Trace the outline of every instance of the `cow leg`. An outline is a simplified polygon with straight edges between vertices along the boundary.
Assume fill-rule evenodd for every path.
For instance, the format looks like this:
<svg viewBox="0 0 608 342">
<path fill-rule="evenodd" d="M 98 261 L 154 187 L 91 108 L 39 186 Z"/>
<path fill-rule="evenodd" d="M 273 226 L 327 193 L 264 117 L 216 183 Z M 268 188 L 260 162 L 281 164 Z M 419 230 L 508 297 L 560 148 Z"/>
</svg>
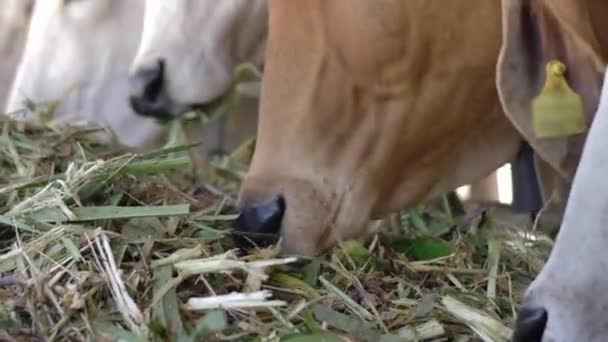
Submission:
<svg viewBox="0 0 608 342">
<path fill-rule="evenodd" d="M 495 170 L 494 172 L 478 182 L 470 185 L 470 193 L 468 201 L 476 203 L 490 203 L 494 204 L 499 202 L 498 185 L 498 178 Z"/>
<path fill-rule="evenodd" d="M 554 171 L 552 167 L 536 155 L 534 159 L 542 194 L 543 201 L 545 204 L 537 219 L 538 225 L 542 230 L 552 235 L 556 234 L 564 214 L 566 204 L 570 189 L 570 184 L 561 178 L 558 173 Z"/>
<path fill-rule="evenodd" d="M 466 211 L 464 205 L 457 194 L 456 191 L 450 191 L 445 195 L 447 202 L 447 204 L 453 216 L 456 217 L 461 216 L 466 214 Z"/>
<path fill-rule="evenodd" d="M 209 157 L 211 158 L 217 156 L 221 156 L 227 154 L 226 143 L 226 134 L 227 118 L 223 117 L 218 120 L 217 124 L 216 139 L 215 143 L 210 146 Z"/>
<path fill-rule="evenodd" d="M 523 143 L 515 158 L 511 164 L 512 184 L 513 194 L 512 209 L 515 213 L 522 214 L 529 214 L 533 220 L 542 208 L 542 197 L 534 161 L 534 151 L 527 143 Z"/>
</svg>

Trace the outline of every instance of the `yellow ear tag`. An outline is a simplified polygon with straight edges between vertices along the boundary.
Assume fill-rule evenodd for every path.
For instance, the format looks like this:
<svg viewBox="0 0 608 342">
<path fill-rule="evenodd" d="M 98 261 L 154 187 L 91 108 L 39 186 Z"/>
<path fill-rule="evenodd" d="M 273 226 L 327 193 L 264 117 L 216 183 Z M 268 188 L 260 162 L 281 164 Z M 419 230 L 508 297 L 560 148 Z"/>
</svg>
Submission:
<svg viewBox="0 0 608 342">
<path fill-rule="evenodd" d="M 583 106 L 581 97 L 572 90 L 567 83 L 564 75 L 567 67 L 562 63 L 556 60 L 552 60 L 547 63 L 546 70 L 547 78 L 544 87 L 538 96 L 532 100 L 533 128 L 538 139 L 562 137 L 579 134 L 586 132 L 587 128 Z"/>
</svg>

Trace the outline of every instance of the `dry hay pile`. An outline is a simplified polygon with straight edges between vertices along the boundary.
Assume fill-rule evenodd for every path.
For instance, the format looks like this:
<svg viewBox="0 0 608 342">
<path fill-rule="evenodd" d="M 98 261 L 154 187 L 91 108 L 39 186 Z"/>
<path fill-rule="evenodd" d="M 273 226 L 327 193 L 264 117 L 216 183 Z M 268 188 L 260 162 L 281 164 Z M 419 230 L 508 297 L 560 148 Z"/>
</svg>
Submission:
<svg viewBox="0 0 608 342">
<path fill-rule="evenodd" d="M 83 129 L 59 128 L 44 124 L 32 124 L 22 128 L 2 116 L 0 142 L 0 341 L 108 341 L 251 341 L 508 341 L 519 296 L 543 264 L 552 241 L 524 238 L 517 230 L 493 219 L 491 214 L 470 215 L 464 224 L 445 210 L 432 212 L 420 207 L 402 212 L 395 222 L 400 231 L 377 233 L 362 241 L 343 243 L 321 257 L 305 261 L 279 257 L 273 248 L 238 257 L 227 233 L 235 216 L 230 206 L 246 168 L 237 155 L 215 160 L 209 167 L 215 176 L 205 187 L 195 181 L 187 146 L 177 146 L 139 155 L 92 143 L 85 138 Z"/>
</svg>

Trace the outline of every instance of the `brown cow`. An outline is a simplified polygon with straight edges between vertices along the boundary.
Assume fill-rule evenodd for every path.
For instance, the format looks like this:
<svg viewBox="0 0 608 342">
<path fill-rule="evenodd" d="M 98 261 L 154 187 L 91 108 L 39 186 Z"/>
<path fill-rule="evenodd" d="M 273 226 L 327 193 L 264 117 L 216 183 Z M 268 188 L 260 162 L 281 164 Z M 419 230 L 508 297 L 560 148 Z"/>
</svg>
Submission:
<svg viewBox="0 0 608 342">
<path fill-rule="evenodd" d="M 338 240 L 362 236 L 368 220 L 433 197 L 458 186 L 478 179 L 513 158 L 523 138 L 535 149 L 546 196 L 558 190 L 563 202 L 580 156 L 585 135 L 542 141 L 532 135 L 528 106 L 543 84 L 545 63 L 552 58 L 560 58 L 568 67 L 568 77 L 574 89 L 582 93 L 589 124 L 597 103 L 602 73 L 599 46 L 604 46 L 594 27 L 576 28 L 597 19 L 572 15 L 586 9 L 573 0 L 562 0 L 563 6 L 547 5 L 547 12 L 564 19 L 558 23 L 548 16 L 540 18 L 542 23 L 576 35 L 571 41 L 560 39 L 560 31 L 545 31 L 535 40 L 543 44 L 526 54 L 520 52 L 536 41 L 525 41 L 517 32 L 527 26 L 507 26 L 503 44 L 501 4 L 485 1 L 453 2 L 447 9 L 444 2 L 386 0 L 373 2 L 361 0 L 346 2 L 313 0 L 305 1 L 270 1 L 269 5 L 269 34 L 263 83 L 257 147 L 249 173 L 243 183 L 240 201 L 243 212 L 236 228 L 247 233 L 280 233 L 286 252 L 317 255 Z M 498 82 L 501 93 L 501 102 L 496 89 L 496 65 L 501 48 Z M 587 0 L 601 14 L 602 2 Z M 503 0 L 507 9 L 518 1 Z"/>
<path fill-rule="evenodd" d="M 496 63 L 501 45 L 501 9 L 499 3 L 481 0 L 463 2 L 421 1 L 386 0 L 382 1 L 270 0 L 269 5 L 269 34 L 263 83 L 257 146 L 249 173 L 243 184 L 240 202 L 243 211 L 237 227 L 247 233 L 281 233 L 286 252 L 310 255 L 318 254 L 339 240 L 362 236 L 369 220 L 433 197 L 456 187 L 479 179 L 513 158 L 522 139 L 502 111 L 495 84 Z"/>
</svg>

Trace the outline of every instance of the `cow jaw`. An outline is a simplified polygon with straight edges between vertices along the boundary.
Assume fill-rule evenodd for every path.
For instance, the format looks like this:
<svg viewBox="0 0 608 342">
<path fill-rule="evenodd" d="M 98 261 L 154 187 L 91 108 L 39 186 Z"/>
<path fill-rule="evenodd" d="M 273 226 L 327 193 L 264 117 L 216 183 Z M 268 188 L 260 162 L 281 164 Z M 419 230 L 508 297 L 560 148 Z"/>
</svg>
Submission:
<svg viewBox="0 0 608 342">
<path fill-rule="evenodd" d="M 257 145 L 252 164 L 241 191 L 241 208 L 248 209 L 282 195 L 285 200 L 285 212 L 279 229 L 286 253 L 317 255 L 337 241 L 362 236 L 368 221 L 480 178 L 506 162 L 514 155 L 520 138 L 501 112 L 495 88 L 495 65 L 500 42 L 500 30 L 498 5 L 480 1 L 473 5 L 456 5 L 454 11 L 446 11 L 440 4 L 428 7 L 426 3 L 395 1 L 360 1 L 342 2 L 281 0 L 269 2 L 270 30 L 263 83 Z M 487 17 L 488 26 L 481 31 L 475 17 L 482 14 Z M 256 227 L 237 227 L 244 232 Z"/>
</svg>

